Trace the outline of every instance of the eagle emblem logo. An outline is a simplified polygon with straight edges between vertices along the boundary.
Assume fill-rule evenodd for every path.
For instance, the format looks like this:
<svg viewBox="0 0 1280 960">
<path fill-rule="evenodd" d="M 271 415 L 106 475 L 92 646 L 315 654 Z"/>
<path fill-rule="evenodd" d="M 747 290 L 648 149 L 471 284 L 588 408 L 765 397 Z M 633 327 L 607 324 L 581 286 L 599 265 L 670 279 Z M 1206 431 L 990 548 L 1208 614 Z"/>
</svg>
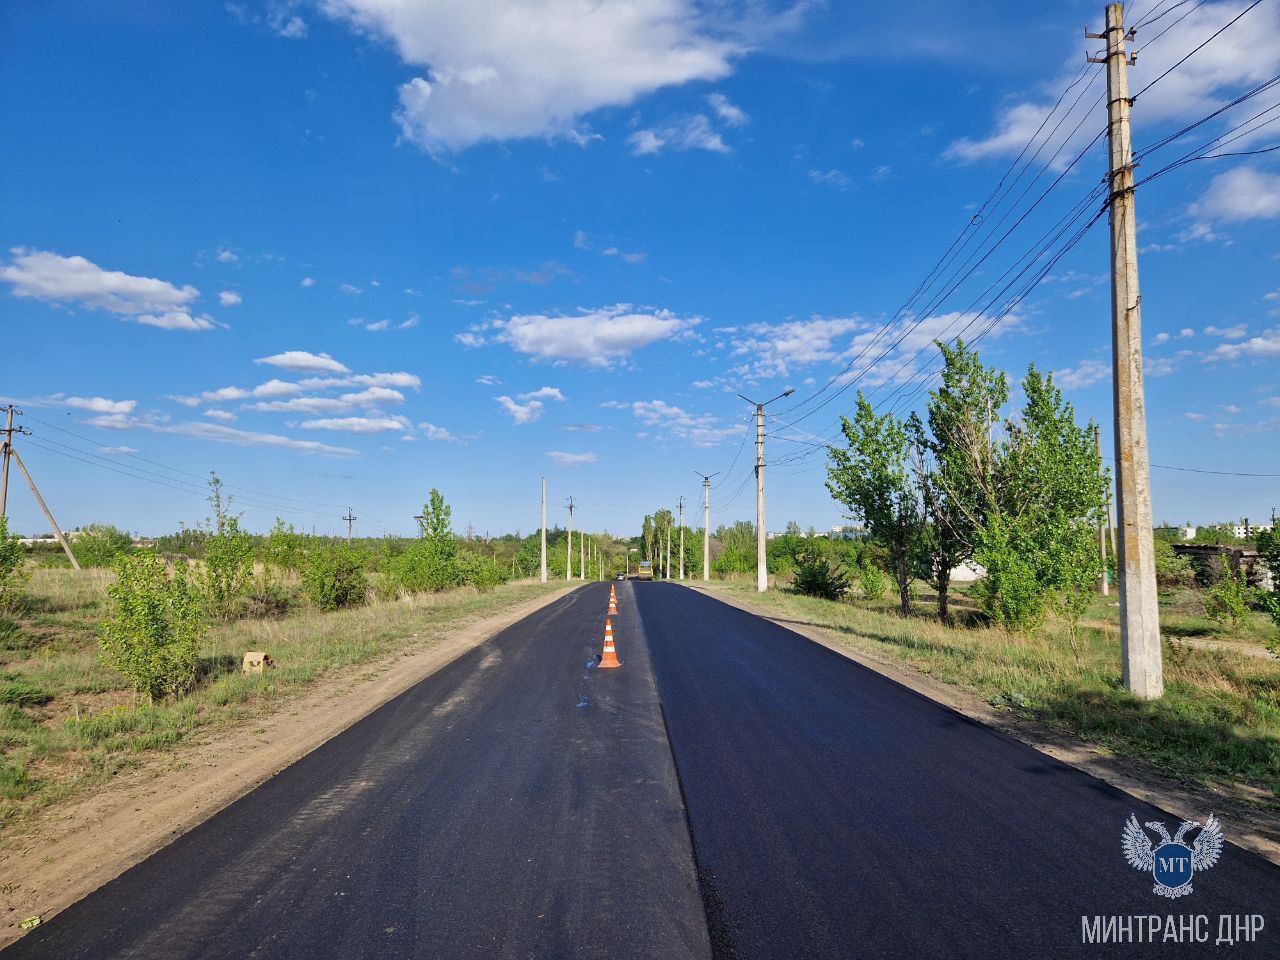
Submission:
<svg viewBox="0 0 1280 960">
<path fill-rule="evenodd" d="M 1175 899 L 1192 893 L 1191 880 L 1195 872 L 1209 869 L 1217 863 L 1224 846 L 1224 836 L 1217 817 L 1211 814 L 1203 826 L 1197 821 L 1184 821 L 1172 838 L 1163 823 L 1154 821 L 1141 825 L 1132 812 L 1124 827 L 1122 838 L 1122 848 L 1127 863 L 1138 870 L 1151 872 L 1154 880 L 1153 894 Z M 1156 845 L 1144 830 L 1143 826 L 1160 836 L 1160 842 Z M 1196 829 L 1200 829 L 1194 842 L 1189 844 L 1185 839 L 1186 835 Z"/>
</svg>

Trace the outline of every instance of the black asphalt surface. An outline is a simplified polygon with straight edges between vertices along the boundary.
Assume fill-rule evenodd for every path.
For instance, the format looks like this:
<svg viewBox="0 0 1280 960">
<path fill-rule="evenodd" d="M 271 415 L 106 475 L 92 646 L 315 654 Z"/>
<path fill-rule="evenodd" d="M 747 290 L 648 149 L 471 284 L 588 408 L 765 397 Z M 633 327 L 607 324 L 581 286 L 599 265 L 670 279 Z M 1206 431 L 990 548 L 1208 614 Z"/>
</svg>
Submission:
<svg viewBox="0 0 1280 960">
<path fill-rule="evenodd" d="M 625 583 L 614 623 L 622 670 L 596 671 L 608 585 L 587 585 L 466 654 L 149 859 L 28 934 L 2 958 L 400 958 L 509 957 L 974 958 L 1280 956 L 1280 869 L 1234 846 L 1176 902 L 1152 895 L 1152 878 L 1128 867 L 1120 851 L 1121 829 L 1130 812 L 1176 827 L 1179 820 L 938 705 L 775 624 L 671 583 Z M 1208 943 L 1082 945 L 1081 916 L 1208 915 Z M 1264 914 L 1267 924 L 1257 942 L 1214 945 L 1219 915 Z"/>
<path fill-rule="evenodd" d="M 608 584 L 593 584 L 575 591 L 490 640 L 403 694 L 152 857 L 27 935 L 3 953 L 4 960 L 96 958 L 236 958 L 413 958 L 680 957 L 707 955 L 706 929 L 685 820 L 644 645 L 638 637 L 625 640 L 622 670 L 598 671 L 585 666 L 600 654 Z"/>
</svg>

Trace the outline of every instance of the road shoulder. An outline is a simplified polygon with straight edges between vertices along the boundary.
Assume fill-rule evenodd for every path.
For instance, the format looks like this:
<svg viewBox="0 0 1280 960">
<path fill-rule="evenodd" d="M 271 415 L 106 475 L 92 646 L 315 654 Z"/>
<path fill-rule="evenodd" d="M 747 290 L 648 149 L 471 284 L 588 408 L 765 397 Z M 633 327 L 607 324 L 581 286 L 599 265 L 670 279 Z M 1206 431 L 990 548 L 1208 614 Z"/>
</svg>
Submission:
<svg viewBox="0 0 1280 960">
<path fill-rule="evenodd" d="M 777 616 L 775 611 L 727 592 L 687 582 L 687 587 L 773 623 L 829 649 L 925 697 L 1014 738 L 1055 759 L 1186 820 L 1200 820 L 1211 811 L 1233 825 L 1230 840 L 1280 866 L 1280 826 L 1275 815 L 1257 809 L 1209 787 L 1191 786 L 1166 778 L 1132 760 L 1110 756 L 1079 739 L 1045 727 L 995 707 L 965 689 L 935 679 L 909 666 L 855 647 L 835 631 Z"/>
<path fill-rule="evenodd" d="M 404 649 L 375 661 L 342 669 L 293 697 L 269 715 L 249 717 L 159 762 L 149 763 L 120 776 L 89 797 L 38 816 L 0 850 L 0 906 L 5 920 L 0 930 L 0 948 L 20 937 L 19 921 L 32 916 L 48 919 L 173 841 L 390 700 L 511 625 L 567 595 L 557 589 L 481 619 L 429 628 Z"/>
</svg>

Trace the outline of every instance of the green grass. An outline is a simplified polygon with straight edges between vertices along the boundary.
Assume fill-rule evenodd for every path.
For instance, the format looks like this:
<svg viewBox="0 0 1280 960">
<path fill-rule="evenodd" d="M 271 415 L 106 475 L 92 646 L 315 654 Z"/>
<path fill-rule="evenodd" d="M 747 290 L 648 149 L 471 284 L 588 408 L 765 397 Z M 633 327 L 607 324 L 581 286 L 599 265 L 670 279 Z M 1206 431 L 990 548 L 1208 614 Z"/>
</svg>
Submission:
<svg viewBox="0 0 1280 960">
<path fill-rule="evenodd" d="M 920 603 L 911 619 L 898 616 L 887 602 L 825 601 L 778 589 L 759 596 L 749 584 L 721 583 L 714 587 L 772 608 L 780 620 L 830 628 L 853 647 L 901 661 L 935 678 L 971 690 L 991 704 L 1078 736 L 1118 755 L 1138 758 L 1186 782 L 1242 784 L 1268 792 L 1273 801 L 1280 801 L 1280 662 L 1226 649 L 1201 649 L 1164 641 L 1166 694 L 1157 701 L 1136 700 L 1123 689 L 1115 609 L 1102 597 L 1092 612 L 1100 626 L 1081 628 L 1074 646 L 1063 625 L 1051 624 L 1030 637 L 984 627 L 944 626 L 933 617 L 931 605 Z M 1267 627 L 1253 623 L 1242 636 L 1225 636 L 1215 630 L 1211 637 L 1247 643 L 1267 640 Z M 1175 596 L 1168 606 L 1166 627 L 1187 623 Z"/>
<path fill-rule="evenodd" d="M 97 628 L 106 612 L 105 591 L 112 574 L 99 570 L 76 571 L 52 567 L 33 569 L 23 608 L 14 616 L 15 630 L 0 632 L 0 831 L 47 804 L 78 794 L 136 762 L 142 753 L 175 748 L 198 732 L 271 711 L 285 698 L 337 669 L 396 654 L 470 620 L 495 614 L 565 584 L 514 583 L 483 594 L 471 588 L 374 602 L 364 607 L 324 613 L 298 603 L 287 617 L 219 623 L 210 629 L 202 655 L 197 688 L 185 697 L 152 705 L 141 702 L 122 677 L 98 657 Z M 245 650 L 269 650 L 277 668 L 260 675 L 242 675 L 239 663 Z"/>
</svg>

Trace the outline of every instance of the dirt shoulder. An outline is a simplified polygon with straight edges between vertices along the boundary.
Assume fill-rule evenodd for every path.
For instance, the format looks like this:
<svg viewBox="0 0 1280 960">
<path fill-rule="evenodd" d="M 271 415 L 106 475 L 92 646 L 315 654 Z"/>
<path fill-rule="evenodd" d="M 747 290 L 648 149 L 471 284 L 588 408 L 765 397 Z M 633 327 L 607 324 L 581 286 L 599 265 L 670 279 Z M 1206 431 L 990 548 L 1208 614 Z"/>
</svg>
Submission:
<svg viewBox="0 0 1280 960">
<path fill-rule="evenodd" d="M 691 583 L 691 588 L 770 621 L 826 647 L 968 717 L 1007 734 L 1045 754 L 1187 820 L 1199 820 L 1212 811 L 1231 824 L 1230 841 L 1280 865 L 1280 817 L 1255 807 L 1221 789 L 1183 783 L 1160 775 L 1136 761 L 1109 755 L 1080 739 L 1046 727 L 1012 713 L 995 708 L 970 691 L 926 675 L 911 666 L 856 647 L 835 631 L 790 619 L 772 609 L 723 590 Z"/>
<path fill-rule="evenodd" d="M 194 827 L 410 687 L 504 629 L 563 596 L 564 590 L 555 590 L 483 618 L 431 627 L 413 636 L 402 650 L 375 661 L 337 670 L 288 699 L 277 702 L 271 712 L 228 725 L 171 752 L 146 755 L 140 765 L 116 777 L 87 798 L 49 808 L 22 825 L 21 832 L 7 838 L 0 850 L 0 948 L 21 936 L 20 921 L 33 915 L 48 919 Z"/>
</svg>

